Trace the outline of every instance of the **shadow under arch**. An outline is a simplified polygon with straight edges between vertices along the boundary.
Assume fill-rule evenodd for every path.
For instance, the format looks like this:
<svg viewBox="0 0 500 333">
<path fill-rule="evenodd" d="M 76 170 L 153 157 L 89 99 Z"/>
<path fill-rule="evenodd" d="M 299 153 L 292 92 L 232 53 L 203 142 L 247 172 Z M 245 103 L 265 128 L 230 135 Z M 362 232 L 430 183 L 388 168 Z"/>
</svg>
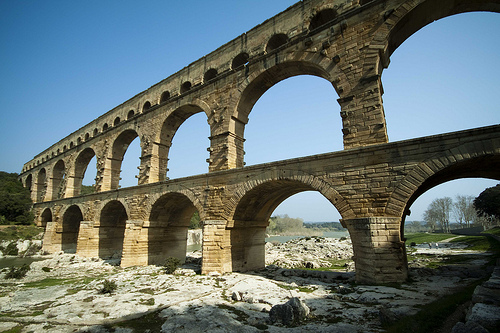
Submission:
<svg viewBox="0 0 500 333">
<path fill-rule="evenodd" d="M 193 115 L 203 112 L 206 116 L 206 111 L 200 106 L 196 104 L 186 104 L 176 109 L 166 117 L 163 123 L 156 142 L 155 141 L 153 155 L 158 156 L 157 160 L 152 162 L 152 172 L 157 170 L 158 174 L 152 176 L 152 181 L 163 181 L 167 179 L 169 152 L 172 145 L 172 141 L 177 131 L 184 122 Z"/>
<path fill-rule="evenodd" d="M 127 129 L 120 133 L 114 141 L 111 152 L 110 179 L 110 189 L 118 189 L 120 185 L 120 178 L 122 162 L 126 152 L 130 144 L 138 137 L 138 133 L 132 129 Z"/>
<path fill-rule="evenodd" d="M 40 222 L 41 223 L 40 226 L 44 228 L 46 228 L 48 222 L 52 222 L 53 217 L 52 216 L 52 212 L 50 208 L 45 208 L 41 215 Z"/>
<path fill-rule="evenodd" d="M 112 200 L 103 207 L 101 211 L 99 225 L 99 245 L 98 249 L 99 257 L 103 259 L 108 259 L 121 257 L 122 254 L 126 223 L 128 216 L 127 212 L 123 204 L 117 200 Z"/>
<path fill-rule="evenodd" d="M 313 176 L 297 175 L 297 177 L 276 177 L 261 181 L 255 180 L 240 189 L 231 200 L 236 205 L 230 216 L 229 222 L 226 227 L 229 231 L 232 271 L 245 271 L 265 268 L 265 234 L 271 214 L 283 201 L 295 194 L 306 191 L 317 191 L 333 204 L 343 217 L 352 215 L 352 211 L 343 198 L 325 182 Z"/>
<path fill-rule="evenodd" d="M 70 253 L 76 253 L 77 247 L 79 228 L 80 230 L 80 222 L 83 221 L 83 215 L 81 210 L 78 205 L 72 205 L 67 208 L 63 215 L 62 224 L 61 248 L 63 252 Z"/>
<path fill-rule="evenodd" d="M 174 257 L 184 262 L 186 255 L 188 230 L 191 218 L 196 211 L 201 212 L 195 205 L 187 195 L 177 192 L 171 192 L 163 195 L 154 203 L 151 209 L 147 234 L 148 236 L 148 264 L 153 265 L 164 265 L 167 257 Z"/>
<path fill-rule="evenodd" d="M 63 160 L 61 158 L 55 165 L 52 172 L 52 199 L 59 199 L 63 197 L 64 183 L 66 175 L 65 164 Z"/>
</svg>

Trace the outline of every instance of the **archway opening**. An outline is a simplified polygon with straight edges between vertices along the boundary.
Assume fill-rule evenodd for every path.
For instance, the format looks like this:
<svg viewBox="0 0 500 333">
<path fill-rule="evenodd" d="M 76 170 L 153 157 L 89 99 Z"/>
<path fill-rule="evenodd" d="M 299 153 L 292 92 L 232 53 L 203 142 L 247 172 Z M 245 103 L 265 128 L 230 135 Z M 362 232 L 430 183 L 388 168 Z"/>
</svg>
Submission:
<svg viewBox="0 0 500 333">
<path fill-rule="evenodd" d="M 382 81 L 384 88 L 384 104 L 389 140 L 394 141 L 496 124 L 500 122 L 497 103 L 490 97 L 495 95 L 499 83 L 500 69 L 497 63 L 500 50 L 500 38 L 497 34 L 491 38 L 491 31 L 500 30 L 500 15 L 496 13 L 475 12 L 449 16 L 431 23 L 420 29 L 417 25 L 423 23 L 417 19 L 430 11 L 416 10 L 414 15 L 409 14 L 408 24 L 396 28 L 390 43 L 391 50 L 395 48 L 389 67 L 383 72 Z M 431 5 L 442 7 L 442 3 L 426 2 Z M 434 15 L 445 15 L 439 10 L 433 11 Z"/>
<path fill-rule="evenodd" d="M 343 146 L 342 125 L 340 115 L 340 107 L 336 100 L 338 96 L 330 82 L 320 77 L 309 75 L 300 75 L 291 77 L 277 83 L 264 93 L 262 92 L 252 109 L 245 130 L 245 159 L 246 165 L 251 165 L 279 160 L 306 156 L 342 150 Z"/>
<path fill-rule="evenodd" d="M 207 149 L 210 145 L 209 137 L 210 133 L 210 128 L 207 122 L 207 116 L 199 107 L 192 105 L 186 105 L 173 112 L 165 121 L 162 128 L 160 136 L 159 153 L 159 181 L 164 180 L 167 178 L 177 178 L 205 173 L 209 170 L 206 163 Z"/>
<path fill-rule="evenodd" d="M 123 249 L 123 245 L 126 223 L 128 216 L 125 208 L 121 202 L 117 201 L 109 201 L 104 207 L 101 212 L 99 230 L 99 257 L 103 259 L 112 259 L 117 260 L 121 259 Z"/>
<path fill-rule="evenodd" d="M 46 208 L 41 215 L 41 227 L 46 228 L 46 226 L 48 222 L 52 222 L 52 213 L 50 209 L 48 208 Z"/>
<path fill-rule="evenodd" d="M 97 169 L 95 154 L 94 150 L 90 148 L 85 148 L 79 155 L 76 160 L 75 165 L 75 172 L 73 186 L 73 196 L 76 196 L 95 192 L 94 191 L 94 187 Z"/>
<path fill-rule="evenodd" d="M 36 202 L 41 202 L 44 200 L 46 192 L 47 185 L 46 180 L 46 170 L 43 168 L 39 171 L 37 179 L 37 189 Z"/>
<path fill-rule="evenodd" d="M 122 132 L 115 140 L 113 144 L 112 151 L 112 155 L 110 163 L 111 173 L 111 189 L 118 189 L 121 183 L 120 181 L 123 175 L 122 172 L 122 163 L 130 145 L 138 136 L 137 132 L 133 130 L 129 129 Z M 129 167 L 127 169 L 128 177 L 128 184 L 132 185 L 136 185 L 138 181 L 134 181 L 133 179 L 137 173 L 137 168 L 140 164 L 135 159 L 135 167 Z M 137 145 L 134 150 L 139 150 L 139 153 L 136 151 L 131 152 L 136 156 L 141 156 L 140 152 L 140 148 L 136 149 Z M 130 164 L 134 164 L 133 162 L 129 163 L 130 155 L 132 154 L 127 154 L 127 162 L 130 166 Z M 140 146 L 139 140 L 137 140 Z"/>
<path fill-rule="evenodd" d="M 64 197 L 65 184 L 66 178 L 65 165 L 63 160 L 59 160 L 54 167 L 53 171 L 52 186 L 52 199 L 59 199 Z"/>
<path fill-rule="evenodd" d="M 148 240 L 148 264 L 163 265 L 168 257 L 174 257 L 184 262 L 186 258 L 188 235 L 188 231 L 191 219 L 197 210 L 189 198 L 182 194 L 178 193 L 167 193 L 158 199 L 153 206 L 149 217 Z"/>
<path fill-rule="evenodd" d="M 331 201 L 338 202 L 340 198 L 335 193 L 335 198 L 327 198 L 310 184 L 294 180 L 275 180 L 260 184 L 249 191 L 240 199 L 233 215 L 233 222 L 229 224 L 227 228 L 229 232 L 231 247 L 231 262 L 233 271 L 243 271 L 261 269 L 265 267 L 265 247 L 266 229 L 270 223 L 270 219 L 273 214 L 278 215 L 287 205 L 285 201 L 295 195 L 301 196 L 305 193 L 314 192 L 319 196 L 323 197 L 321 205 L 324 207 L 330 206 L 325 210 L 325 215 L 337 210 Z M 310 233 L 303 224 L 303 219 L 296 219 L 300 216 L 292 216 L 294 232 L 302 233 Z M 331 216 L 331 221 L 339 216 L 338 212 Z M 298 214 L 307 214 L 306 210 Z M 283 204 L 283 208 L 277 208 Z M 293 210 L 292 214 L 298 213 Z"/>
<path fill-rule="evenodd" d="M 77 205 L 71 205 L 65 212 L 63 216 L 62 227 L 62 234 L 61 241 L 62 251 L 69 253 L 76 253 L 80 223 L 83 219 L 83 215 L 80 209 Z"/>
<path fill-rule="evenodd" d="M 136 186 L 138 183 L 139 172 L 139 168 L 141 164 L 141 151 L 140 140 L 136 137 L 129 145 L 123 157 L 121 168 L 120 180 L 119 187 L 123 187 Z"/>
</svg>

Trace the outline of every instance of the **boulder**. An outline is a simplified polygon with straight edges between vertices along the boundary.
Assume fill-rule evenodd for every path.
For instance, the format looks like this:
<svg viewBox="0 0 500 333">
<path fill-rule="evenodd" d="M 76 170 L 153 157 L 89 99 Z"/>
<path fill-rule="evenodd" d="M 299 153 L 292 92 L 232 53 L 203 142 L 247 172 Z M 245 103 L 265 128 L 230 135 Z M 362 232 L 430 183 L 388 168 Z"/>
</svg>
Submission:
<svg viewBox="0 0 500 333">
<path fill-rule="evenodd" d="M 284 304 L 275 305 L 271 309 L 269 313 L 270 319 L 272 324 L 279 323 L 287 326 L 291 326 L 296 325 L 305 319 L 309 314 L 309 310 L 308 306 L 296 297 L 294 297 Z"/>
</svg>

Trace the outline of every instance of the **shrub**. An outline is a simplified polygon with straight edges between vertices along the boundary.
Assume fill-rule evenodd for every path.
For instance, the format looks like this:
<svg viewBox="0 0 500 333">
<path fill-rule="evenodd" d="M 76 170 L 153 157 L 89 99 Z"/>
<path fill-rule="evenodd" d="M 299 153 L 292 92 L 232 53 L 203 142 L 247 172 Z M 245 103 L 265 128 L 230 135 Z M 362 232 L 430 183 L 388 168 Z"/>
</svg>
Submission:
<svg viewBox="0 0 500 333">
<path fill-rule="evenodd" d="M 178 258 L 172 257 L 168 257 L 165 261 L 165 265 L 164 263 L 165 268 L 165 272 L 168 274 L 173 274 L 178 267 L 179 267 L 181 262 Z"/>
<path fill-rule="evenodd" d="M 117 287 L 116 282 L 105 279 L 103 283 L 103 286 L 100 291 L 101 294 L 110 294 L 116 291 Z"/>
<path fill-rule="evenodd" d="M 27 273 L 30 269 L 30 267 L 28 264 L 24 264 L 20 267 L 11 266 L 9 271 L 6 275 L 5 278 L 8 279 L 21 279 L 25 277 Z"/>
<path fill-rule="evenodd" d="M 5 249 L 4 255 L 15 256 L 19 255 L 18 254 L 17 242 L 12 242 L 8 244 Z"/>
</svg>

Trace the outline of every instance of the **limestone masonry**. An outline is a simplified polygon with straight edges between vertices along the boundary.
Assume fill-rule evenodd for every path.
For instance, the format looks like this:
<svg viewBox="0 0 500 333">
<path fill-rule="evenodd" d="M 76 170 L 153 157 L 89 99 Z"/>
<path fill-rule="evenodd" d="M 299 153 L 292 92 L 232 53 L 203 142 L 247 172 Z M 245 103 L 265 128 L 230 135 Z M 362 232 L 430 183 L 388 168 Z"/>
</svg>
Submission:
<svg viewBox="0 0 500 333">
<path fill-rule="evenodd" d="M 274 209 L 288 197 L 305 190 L 318 191 L 336 207 L 352 239 L 357 281 L 370 283 L 401 282 L 407 278 L 407 265 L 402 228 L 409 208 L 416 198 L 430 188 L 450 180 L 469 177 L 500 179 L 500 125 L 397 142 L 388 142 L 383 104 L 381 75 L 395 49 L 420 28 L 440 18 L 469 11 L 500 11 L 500 0 L 303 0 L 106 113 L 50 147 L 24 165 L 20 178 L 31 191 L 37 223 L 46 227 L 43 249 L 50 252 L 72 251 L 83 257 L 121 257 L 121 266 L 160 264 L 169 256 L 185 258 L 188 223 L 194 211 L 198 211 L 203 224 L 203 273 L 254 270 L 265 266 L 265 228 Z M 295 75 L 315 75 L 331 82 L 339 96 L 344 147 L 342 151 L 253 166 L 244 168 L 244 131 L 254 104 L 272 85 Z M 180 179 L 168 179 L 168 157 L 172 138 L 181 124 L 192 115 L 204 112 L 210 127 L 209 173 Z M 123 157 L 130 143 L 138 137 L 141 147 L 138 186 L 119 189 L 120 170 Z M 97 168 L 96 194 L 80 195 L 86 167 Z M 95 155 L 96 166 L 88 164 Z"/>
</svg>

